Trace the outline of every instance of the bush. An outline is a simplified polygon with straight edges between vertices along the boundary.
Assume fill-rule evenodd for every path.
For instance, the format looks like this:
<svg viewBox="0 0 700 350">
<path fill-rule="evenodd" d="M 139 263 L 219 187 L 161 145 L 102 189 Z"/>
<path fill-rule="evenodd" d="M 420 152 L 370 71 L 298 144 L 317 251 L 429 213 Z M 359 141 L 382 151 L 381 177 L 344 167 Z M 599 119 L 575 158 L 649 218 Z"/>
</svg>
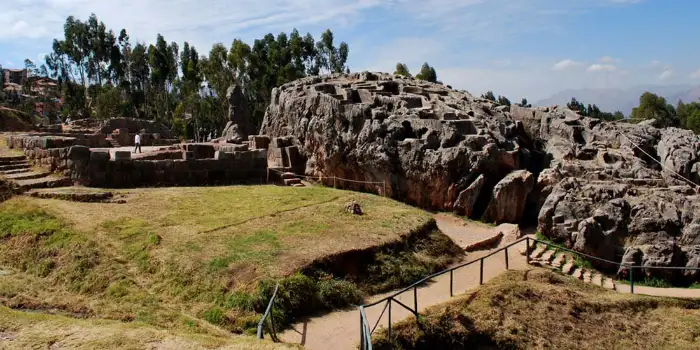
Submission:
<svg viewBox="0 0 700 350">
<path fill-rule="evenodd" d="M 363 299 L 362 294 L 358 288 L 354 283 L 348 281 L 331 279 L 329 280 L 323 280 L 318 282 L 318 294 L 320 303 L 326 308 L 330 309 L 346 307 L 352 305 L 357 305 L 361 303 Z"/>
</svg>

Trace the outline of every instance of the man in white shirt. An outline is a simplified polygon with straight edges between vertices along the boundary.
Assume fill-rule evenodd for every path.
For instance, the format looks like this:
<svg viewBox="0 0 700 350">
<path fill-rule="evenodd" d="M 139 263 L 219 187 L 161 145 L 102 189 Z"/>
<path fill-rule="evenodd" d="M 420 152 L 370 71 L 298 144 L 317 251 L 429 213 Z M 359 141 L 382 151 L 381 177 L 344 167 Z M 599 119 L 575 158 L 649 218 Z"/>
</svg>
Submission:
<svg viewBox="0 0 700 350">
<path fill-rule="evenodd" d="M 135 154 L 138 148 L 138 153 L 141 153 L 141 138 L 139 133 L 138 130 L 135 136 L 135 147 L 134 152 Z"/>
</svg>

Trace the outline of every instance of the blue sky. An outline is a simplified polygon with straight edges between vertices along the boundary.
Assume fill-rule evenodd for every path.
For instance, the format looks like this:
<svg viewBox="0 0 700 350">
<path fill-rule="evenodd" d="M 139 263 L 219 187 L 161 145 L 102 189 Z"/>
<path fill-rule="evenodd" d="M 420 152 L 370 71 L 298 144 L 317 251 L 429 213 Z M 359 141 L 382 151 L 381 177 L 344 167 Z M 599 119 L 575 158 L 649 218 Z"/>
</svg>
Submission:
<svg viewBox="0 0 700 350">
<path fill-rule="evenodd" d="M 85 20 L 92 11 L 114 31 L 125 27 L 133 39 L 150 42 L 160 31 L 168 41 L 188 41 L 205 54 L 214 42 L 229 44 L 235 37 L 250 41 L 269 32 L 276 33 L 296 28 L 303 33 L 310 32 L 317 38 L 325 28 L 332 28 L 337 39 L 350 44 L 349 65 L 352 71 L 367 70 L 392 71 L 397 61 L 405 62 L 414 73 L 425 60 L 436 68 L 439 80 L 478 95 L 489 89 L 515 100 L 524 96 L 534 101 L 568 88 L 621 88 L 643 84 L 685 84 L 700 85 L 700 25 L 697 21 L 700 5 L 698 0 L 237 0 L 15 0 L 3 3 L 0 16 L 0 63 L 5 67 L 18 67 L 26 57 L 37 61 L 51 49 L 52 39 L 62 34 L 62 25 L 69 14 Z"/>
</svg>

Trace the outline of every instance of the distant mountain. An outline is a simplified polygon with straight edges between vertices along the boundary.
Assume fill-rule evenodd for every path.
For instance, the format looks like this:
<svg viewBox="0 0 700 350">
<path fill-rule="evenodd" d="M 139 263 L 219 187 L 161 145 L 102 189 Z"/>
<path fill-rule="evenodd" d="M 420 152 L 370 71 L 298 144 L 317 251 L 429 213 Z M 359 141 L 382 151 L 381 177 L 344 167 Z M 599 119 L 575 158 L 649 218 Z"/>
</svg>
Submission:
<svg viewBox="0 0 700 350">
<path fill-rule="evenodd" d="M 697 101 L 700 97 L 700 86 L 680 85 L 661 86 L 653 85 L 644 85 L 625 89 L 572 89 L 563 91 L 556 94 L 549 98 L 539 101 L 534 105 L 544 106 L 556 104 L 560 105 L 564 105 L 570 101 L 572 97 L 585 104 L 596 104 L 601 110 L 609 112 L 620 111 L 627 115 L 631 113 L 633 108 L 638 105 L 640 95 L 647 91 L 665 97 L 667 101 L 675 106 L 680 98 L 685 102 Z"/>
</svg>

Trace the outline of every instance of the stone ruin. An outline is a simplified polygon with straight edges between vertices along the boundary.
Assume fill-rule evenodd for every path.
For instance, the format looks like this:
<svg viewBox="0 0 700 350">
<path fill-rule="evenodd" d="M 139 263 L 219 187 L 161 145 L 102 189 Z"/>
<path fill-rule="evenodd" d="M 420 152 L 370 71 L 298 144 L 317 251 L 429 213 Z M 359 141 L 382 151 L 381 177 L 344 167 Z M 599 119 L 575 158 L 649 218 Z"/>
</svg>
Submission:
<svg viewBox="0 0 700 350">
<path fill-rule="evenodd" d="M 700 180 L 700 138 L 689 131 L 673 128 L 659 129 L 648 123 L 607 122 L 580 116 L 569 109 L 555 106 L 532 108 L 505 106 L 441 85 L 388 74 L 364 72 L 304 78 L 275 88 L 259 134 L 269 135 L 279 150 L 267 157 L 277 166 L 286 166 L 284 149 L 292 149 L 305 175 L 339 177 L 361 181 L 387 182 L 390 197 L 426 208 L 451 211 L 477 219 L 498 223 L 537 223 L 540 233 L 576 250 L 610 260 L 645 266 L 677 266 L 700 267 L 700 213 L 698 187 Z M 643 269 L 643 274 L 681 281 L 700 280 L 698 272 Z M 351 189 L 380 192 L 376 185 L 349 184 Z M 652 158 L 688 180 L 663 170 Z"/>
<path fill-rule="evenodd" d="M 249 135 L 255 131 L 251 130 L 250 121 L 250 112 L 245 98 L 239 85 L 233 84 L 227 91 L 227 99 L 229 103 L 229 110 L 228 121 L 222 133 L 222 139 L 232 143 L 241 143 L 245 141 Z"/>
</svg>

